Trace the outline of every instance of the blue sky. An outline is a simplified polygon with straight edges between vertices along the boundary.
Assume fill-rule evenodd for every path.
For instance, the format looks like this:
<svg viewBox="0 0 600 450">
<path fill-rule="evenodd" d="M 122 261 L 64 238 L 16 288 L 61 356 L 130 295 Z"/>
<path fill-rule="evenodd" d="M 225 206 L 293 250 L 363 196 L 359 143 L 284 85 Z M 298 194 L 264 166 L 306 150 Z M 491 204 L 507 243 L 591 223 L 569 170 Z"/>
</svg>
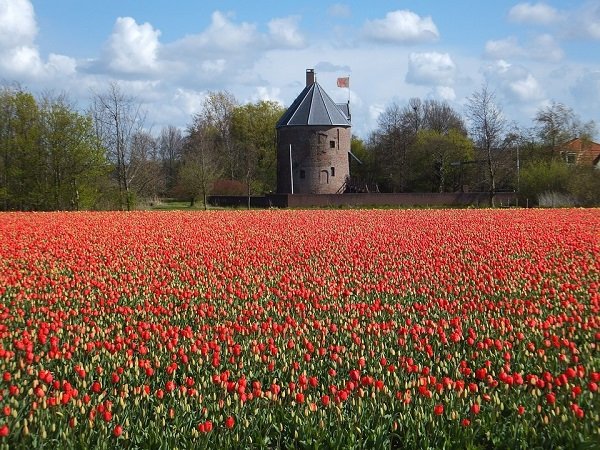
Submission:
<svg viewBox="0 0 600 450">
<path fill-rule="evenodd" d="M 583 120 L 600 121 L 600 0 L 527 2 L 511 1 L 347 1 L 333 2 L 306 0 L 299 2 L 268 1 L 104 0 L 95 2 L 78 0 L 0 0 L 0 80 L 17 82 L 36 93 L 64 91 L 84 110 L 94 92 L 101 92 L 111 82 L 118 82 L 124 90 L 134 96 L 147 111 L 147 126 L 157 132 L 165 125 L 185 126 L 199 109 L 208 90 L 229 90 L 241 103 L 269 98 L 288 106 L 303 87 L 305 68 L 316 68 L 318 81 L 337 102 L 346 100 L 349 92 L 334 85 L 337 77 L 350 75 L 354 133 L 366 138 L 377 125 L 377 116 L 393 101 L 402 105 L 412 97 L 443 99 L 463 113 L 466 98 L 485 83 L 493 89 L 507 118 L 527 127 L 538 109 L 558 100 L 573 108 Z"/>
</svg>

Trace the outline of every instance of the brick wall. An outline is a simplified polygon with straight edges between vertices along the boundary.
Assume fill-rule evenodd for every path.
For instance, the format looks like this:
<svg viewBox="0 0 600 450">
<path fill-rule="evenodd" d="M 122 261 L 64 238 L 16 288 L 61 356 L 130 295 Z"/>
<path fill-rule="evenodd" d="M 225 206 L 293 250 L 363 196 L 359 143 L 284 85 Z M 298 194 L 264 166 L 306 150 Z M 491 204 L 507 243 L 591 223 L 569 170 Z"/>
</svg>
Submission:
<svg viewBox="0 0 600 450">
<path fill-rule="evenodd" d="M 467 193 L 388 193 L 326 194 L 317 195 L 303 194 L 288 195 L 284 194 L 276 194 L 263 197 L 251 197 L 251 207 L 276 207 L 280 208 L 291 207 L 299 208 L 310 207 L 367 207 L 371 206 L 426 207 L 463 207 L 468 206 L 485 207 L 489 205 L 489 194 L 484 192 L 471 192 Z M 235 207 L 247 207 L 247 197 L 225 196 L 209 196 L 208 201 L 212 206 Z M 513 193 L 498 193 L 495 197 L 496 206 L 516 206 L 518 197 Z"/>
<path fill-rule="evenodd" d="M 292 147 L 293 175 L 294 194 L 335 194 L 342 188 L 349 173 L 348 151 L 350 151 L 351 135 L 350 128 L 340 127 L 296 126 L 278 128 L 277 188 L 278 193 L 291 193 L 291 185 L 289 163 L 290 153 L 290 143 Z"/>
</svg>

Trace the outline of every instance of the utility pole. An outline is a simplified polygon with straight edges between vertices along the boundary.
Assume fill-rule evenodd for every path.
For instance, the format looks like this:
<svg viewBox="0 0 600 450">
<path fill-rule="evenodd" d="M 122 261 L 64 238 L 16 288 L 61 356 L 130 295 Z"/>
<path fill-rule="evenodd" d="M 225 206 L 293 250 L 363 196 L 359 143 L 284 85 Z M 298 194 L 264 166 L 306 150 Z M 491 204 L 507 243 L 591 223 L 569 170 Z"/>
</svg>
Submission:
<svg viewBox="0 0 600 450">
<path fill-rule="evenodd" d="M 516 147 L 517 155 L 516 167 L 517 169 L 517 191 L 519 194 L 520 190 L 520 143 L 521 142 L 517 141 L 517 149 Z"/>
</svg>

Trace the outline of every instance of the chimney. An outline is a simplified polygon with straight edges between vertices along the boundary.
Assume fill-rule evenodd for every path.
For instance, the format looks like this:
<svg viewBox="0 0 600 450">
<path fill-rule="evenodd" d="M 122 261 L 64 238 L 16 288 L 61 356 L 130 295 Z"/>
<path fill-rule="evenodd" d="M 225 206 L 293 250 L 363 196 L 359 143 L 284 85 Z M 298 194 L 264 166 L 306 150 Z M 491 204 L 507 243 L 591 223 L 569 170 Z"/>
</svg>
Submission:
<svg viewBox="0 0 600 450">
<path fill-rule="evenodd" d="M 307 69 L 306 72 L 306 86 L 309 86 L 315 83 L 316 81 L 316 75 L 314 69 Z"/>
</svg>

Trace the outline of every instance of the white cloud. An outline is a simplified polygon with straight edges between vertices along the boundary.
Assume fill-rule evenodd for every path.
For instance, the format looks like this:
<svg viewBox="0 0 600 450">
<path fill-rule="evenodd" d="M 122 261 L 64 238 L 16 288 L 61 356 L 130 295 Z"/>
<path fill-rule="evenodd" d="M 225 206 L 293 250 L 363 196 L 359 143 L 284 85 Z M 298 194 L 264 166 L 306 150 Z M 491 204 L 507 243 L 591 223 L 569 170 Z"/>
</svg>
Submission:
<svg viewBox="0 0 600 450">
<path fill-rule="evenodd" d="M 18 46 L 4 51 L 0 55 L 0 64 L 7 72 L 17 76 L 24 75 L 36 77 L 40 75 L 43 67 L 43 65 L 36 47 L 26 46 Z"/>
<path fill-rule="evenodd" d="M 291 17 L 272 19 L 268 24 L 269 34 L 274 46 L 277 47 L 283 47 L 299 48 L 304 46 L 305 40 L 298 28 L 299 18 L 298 16 L 291 16 Z"/>
<path fill-rule="evenodd" d="M 536 78 L 530 73 L 525 78 L 514 80 L 516 81 L 509 82 L 509 86 L 513 93 L 519 100 L 524 102 L 540 100 L 544 98 L 544 92 Z"/>
<path fill-rule="evenodd" d="M 534 59 L 538 60 L 556 62 L 562 60 L 564 56 L 564 52 L 551 34 L 543 34 L 534 38 L 529 47 L 530 56 Z"/>
<path fill-rule="evenodd" d="M 20 46 L 29 46 L 33 45 L 37 32 L 37 28 L 33 6 L 28 0 L 0 0 L 0 48 L 12 48 Z"/>
<path fill-rule="evenodd" d="M 173 104 L 178 106 L 178 109 L 182 110 L 188 117 L 200 111 L 203 103 L 206 97 L 206 93 L 201 91 L 183 89 L 181 88 L 177 88 L 171 100 Z"/>
<path fill-rule="evenodd" d="M 219 11 L 214 11 L 211 16 L 211 22 L 208 28 L 200 34 L 189 36 L 181 41 L 200 51 L 212 50 L 218 52 L 230 52 L 232 53 L 243 52 L 248 48 L 258 43 L 259 39 L 258 33 L 254 24 L 243 22 L 240 25 L 233 23 L 227 15 Z"/>
<path fill-rule="evenodd" d="M 37 34 L 37 26 L 32 4 L 27 0 L 0 0 L 0 66 L 8 73 L 15 75 L 39 76 L 44 67 L 35 44 L 35 38 Z"/>
<path fill-rule="evenodd" d="M 267 101 L 272 101 L 277 103 L 283 106 L 283 102 L 280 97 L 281 92 L 280 88 L 276 87 L 262 86 L 258 86 L 255 90 L 255 92 L 251 95 L 250 102 Z"/>
<path fill-rule="evenodd" d="M 545 99 L 545 92 L 538 80 L 525 67 L 518 65 L 513 65 L 503 60 L 499 60 L 485 68 L 484 74 L 490 85 L 496 86 L 502 95 L 511 102 L 524 103 L 538 102 Z"/>
<path fill-rule="evenodd" d="M 160 31 L 153 28 L 151 24 L 147 23 L 139 25 L 132 17 L 119 17 L 116 21 L 111 35 L 106 46 L 105 53 L 109 67 L 115 71 L 127 73 L 142 73 L 148 71 L 154 71 L 157 67 L 157 53 L 160 45 L 159 41 Z"/>
<path fill-rule="evenodd" d="M 209 74 L 217 75 L 223 73 L 226 67 L 226 63 L 225 59 L 218 59 L 216 60 L 206 60 L 201 63 L 201 67 L 204 73 Z"/>
<path fill-rule="evenodd" d="M 551 34 L 543 34 L 536 37 L 522 46 L 516 37 L 511 36 L 504 39 L 487 41 L 485 47 L 485 55 L 490 58 L 499 59 L 522 58 L 554 62 L 560 61 L 564 57 L 564 53 Z"/>
<path fill-rule="evenodd" d="M 51 53 L 48 58 L 48 62 L 45 67 L 51 72 L 67 76 L 76 74 L 76 62 L 74 59 L 64 55 L 60 55 Z"/>
<path fill-rule="evenodd" d="M 328 9 L 328 14 L 334 17 L 342 18 L 346 18 L 351 16 L 351 9 L 348 5 L 340 3 L 338 3 L 331 5 Z"/>
<path fill-rule="evenodd" d="M 570 26 L 569 35 L 573 37 L 596 40 L 600 40 L 600 3 L 597 1 L 588 1 L 579 9 L 571 14 L 570 20 L 568 22 Z"/>
<path fill-rule="evenodd" d="M 349 73 L 351 70 L 350 66 L 346 65 L 339 65 L 332 63 L 328 61 L 319 61 L 313 68 L 318 72 L 340 72 Z"/>
<path fill-rule="evenodd" d="M 505 59 L 513 57 L 520 57 L 525 56 L 526 52 L 520 45 L 517 38 L 512 36 L 503 39 L 487 41 L 485 45 L 485 55 L 492 58 L 499 59 Z"/>
<path fill-rule="evenodd" d="M 445 86 L 437 86 L 434 91 L 434 96 L 441 99 L 449 102 L 453 102 L 456 98 L 456 94 L 455 90 L 451 87 Z"/>
<path fill-rule="evenodd" d="M 587 70 L 577 79 L 571 88 L 571 92 L 575 99 L 577 107 L 582 109 L 593 117 L 598 121 L 598 104 L 600 104 L 600 70 Z"/>
<path fill-rule="evenodd" d="M 425 53 L 411 53 L 409 56 L 408 70 L 406 76 L 406 82 L 419 85 L 436 85 L 449 86 L 453 84 L 456 73 L 456 67 L 452 59 L 448 53 L 427 52 Z"/>
<path fill-rule="evenodd" d="M 66 56 L 51 53 L 46 63 L 42 60 L 35 42 L 37 31 L 37 27 L 33 5 L 28 0 L 0 0 L 0 67 L 5 75 L 28 81 L 38 79 L 60 78 L 75 74 L 76 63 L 74 59 Z"/>
<path fill-rule="evenodd" d="M 363 33 L 368 38 L 377 41 L 393 43 L 415 43 L 436 41 L 439 37 L 439 33 L 437 27 L 430 16 L 422 18 L 419 15 L 407 10 L 392 11 L 387 13 L 384 19 L 367 20 L 363 28 Z"/>
<path fill-rule="evenodd" d="M 516 5 L 511 8 L 508 14 L 509 21 L 510 20 L 517 23 L 540 25 L 549 25 L 555 23 L 560 20 L 560 14 L 556 9 L 542 2 L 539 2 L 534 4 L 530 3 L 521 3 Z"/>
</svg>

